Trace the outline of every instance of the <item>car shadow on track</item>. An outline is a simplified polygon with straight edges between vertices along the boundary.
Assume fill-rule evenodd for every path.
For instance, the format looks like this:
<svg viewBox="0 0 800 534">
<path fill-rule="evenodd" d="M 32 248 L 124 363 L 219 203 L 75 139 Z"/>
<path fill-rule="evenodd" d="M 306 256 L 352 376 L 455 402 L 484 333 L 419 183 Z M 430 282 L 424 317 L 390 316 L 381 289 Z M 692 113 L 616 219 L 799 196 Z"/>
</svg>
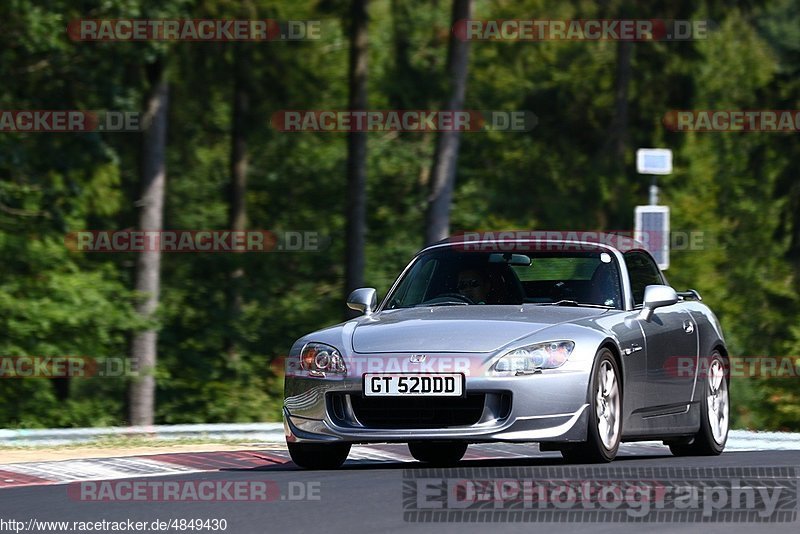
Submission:
<svg viewBox="0 0 800 534">
<path fill-rule="evenodd" d="M 581 464 L 569 463 L 558 457 L 538 458 L 506 458 L 471 460 L 463 460 L 457 464 L 447 467 L 451 469 L 476 468 L 527 467 L 544 467 L 583 466 L 614 465 L 618 462 L 624 462 L 640 460 L 670 458 L 672 455 L 659 455 L 661 456 L 618 457 L 612 464 Z M 363 470 L 386 469 L 423 469 L 434 468 L 428 464 L 416 461 L 383 463 L 365 460 L 354 460 L 345 463 L 339 470 Z"/>
<path fill-rule="evenodd" d="M 620 455 L 611 464 L 582 464 L 568 463 L 559 456 L 535 457 L 494 458 L 476 459 L 465 459 L 448 468 L 493 468 L 506 467 L 595 466 L 612 466 L 624 463 L 669 459 L 674 458 L 671 454 L 651 453 L 650 454 Z M 427 469 L 433 467 L 425 463 L 413 460 L 404 461 L 400 460 L 349 459 L 340 467 L 332 471 L 389 470 L 414 469 Z M 223 468 L 219 471 L 234 472 L 263 471 L 305 471 L 288 459 L 283 463 L 276 462 L 275 458 L 265 458 L 270 464 L 255 467 L 231 468 Z"/>
</svg>

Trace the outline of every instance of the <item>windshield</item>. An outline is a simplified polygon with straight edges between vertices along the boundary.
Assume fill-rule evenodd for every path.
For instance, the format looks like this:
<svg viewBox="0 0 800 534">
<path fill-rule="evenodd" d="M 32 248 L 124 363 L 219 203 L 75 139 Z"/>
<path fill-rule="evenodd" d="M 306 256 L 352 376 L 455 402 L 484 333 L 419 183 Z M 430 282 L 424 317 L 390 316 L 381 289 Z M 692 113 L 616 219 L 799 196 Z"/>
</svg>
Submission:
<svg viewBox="0 0 800 534">
<path fill-rule="evenodd" d="M 434 249 L 419 256 L 388 298 L 386 309 L 404 308 L 420 306 L 467 305 L 590 305 L 620 308 L 622 303 L 619 270 L 613 255 L 601 250 L 570 252 L 528 252 L 521 254 L 464 251 L 448 247 Z"/>
</svg>

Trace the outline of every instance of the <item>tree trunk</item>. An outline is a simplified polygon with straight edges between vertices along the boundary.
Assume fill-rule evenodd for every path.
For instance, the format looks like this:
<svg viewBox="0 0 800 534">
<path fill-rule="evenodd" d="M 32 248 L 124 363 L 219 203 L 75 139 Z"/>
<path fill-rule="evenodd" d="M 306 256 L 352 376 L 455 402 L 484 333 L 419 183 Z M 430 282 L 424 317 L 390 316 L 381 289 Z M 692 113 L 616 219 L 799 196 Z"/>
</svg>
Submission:
<svg viewBox="0 0 800 534">
<path fill-rule="evenodd" d="M 631 58 L 632 42 L 623 40 L 617 43 L 617 54 L 615 84 L 615 112 L 609 132 L 609 138 L 610 148 L 615 159 L 615 166 L 619 169 L 625 170 L 625 154 L 627 147 L 629 106 L 628 102 L 631 73 Z"/>
<path fill-rule="evenodd" d="M 348 133 L 346 228 L 346 249 L 345 290 L 347 294 L 354 289 L 362 286 L 364 282 L 366 218 L 366 172 L 367 132 L 353 132 Z M 368 44 L 367 27 L 368 21 L 367 0 L 353 0 L 351 10 L 351 42 L 349 58 L 349 80 L 350 92 L 348 109 L 353 110 L 367 110 L 367 48 Z"/>
<path fill-rule="evenodd" d="M 249 99 L 246 75 L 248 64 L 243 46 L 238 42 L 234 55 L 234 74 L 232 132 L 230 168 L 231 178 L 229 190 L 229 212 L 228 223 L 231 231 L 245 231 L 247 227 L 247 215 L 245 197 L 247 185 L 248 156 L 246 135 L 249 110 Z M 237 330 L 237 323 L 241 313 L 243 303 L 241 289 L 245 274 L 244 268 L 237 263 L 238 257 L 233 257 L 234 264 L 229 274 L 229 283 L 227 299 L 229 327 L 226 336 L 226 352 L 230 361 L 238 361 Z"/>
<path fill-rule="evenodd" d="M 157 231 L 162 230 L 166 174 L 165 157 L 168 105 L 168 88 L 163 65 L 160 61 L 151 67 L 149 74 L 152 89 L 147 100 L 145 114 L 141 165 L 142 197 L 138 203 L 141 207 L 138 229 Z M 139 372 L 130 386 L 130 424 L 135 425 L 152 425 L 154 421 L 155 395 L 155 372 L 157 357 L 157 332 L 155 328 L 134 333 L 132 344 L 132 368 Z M 160 249 L 140 253 L 137 259 L 136 289 L 143 297 L 137 305 L 137 312 L 146 319 L 152 318 L 158 306 L 160 285 Z"/>
<path fill-rule="evenodd" d="M 461 135 L 458 131 L 439 132 L 431 175 L 431 189 L 428 199 L 426 218 L 426 243 L 430 244 L 445 238 L 449 235 L 450 214 Z M 469 41 L 459 39 L 451 32 L 449 44 L 447 66 L 450 83 L 450 94 L 445 110 L 454 111 L 463 109 L 464 105 L 468 67 Z M 472 0 L 454 0 L 452 18 L 453 25 L 458 20 L 471 18 Z"/>
<path fill-rule="evenodd" d="M 629 89 L 631 77 L 631 65 L 632 43 L 624 40 L 617 43 L 617 52 L 614 94 L 614 115 L 608 130 L 608 136 L 603 151 L 610 159 L 609 163 L 611 187 L 612 192 L 607 204 L 599 203 L 597 212 L 598 224 L 600 228 L 605 228 L 613 221 L 617 227 L 630 217 L 629 213 L 620 211 L 620 201 L 625 197 L 624 190 L 630 186 L 627 179 L 626 153 L 628 149 L 629 108 Z M 618 18 L 625 18 L 624 9 Z"/>
</svg>

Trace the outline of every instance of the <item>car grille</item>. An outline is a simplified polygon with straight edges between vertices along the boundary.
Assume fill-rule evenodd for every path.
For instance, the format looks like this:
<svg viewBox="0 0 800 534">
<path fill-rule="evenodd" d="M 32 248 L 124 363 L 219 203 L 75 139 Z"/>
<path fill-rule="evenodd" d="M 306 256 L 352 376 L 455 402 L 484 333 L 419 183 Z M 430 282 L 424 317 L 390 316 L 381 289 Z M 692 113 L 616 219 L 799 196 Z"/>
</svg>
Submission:
<svg viewBox="0 0 800 534">
<path fill-rule="evenodd" d="M 437 428 L 468 426 L 480 422 L 482 417 L 488 414 L 491 419 L 497 419 L 508 415 L 510 408 L 510 395 L 503 395 L 479 393 L 470 393 L 463 397 L 411 397 L 407 398 L 387 397 L 365 397 L 359 394 L 333 393 L 329 395 L 328 409 L 332 419 L 338 424 L 348 426 L 358 426 L 359 422 L 363 427 L 388 429 Z M 348 410 L 347 402 L 348 398 L 353 411 Z M 487 412 L 487 397 L 490 401 Z"/>
</svg>

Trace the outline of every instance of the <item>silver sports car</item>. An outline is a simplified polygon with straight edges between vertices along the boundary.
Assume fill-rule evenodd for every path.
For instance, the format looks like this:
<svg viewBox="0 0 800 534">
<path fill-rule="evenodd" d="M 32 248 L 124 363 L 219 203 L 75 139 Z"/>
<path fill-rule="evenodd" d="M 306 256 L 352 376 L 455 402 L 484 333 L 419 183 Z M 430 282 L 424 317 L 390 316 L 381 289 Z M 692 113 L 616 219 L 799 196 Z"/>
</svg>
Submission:
<svg viewBox="0 0 800 534">
<path fill-rule="evenodd" d="M 410 262 L 379 305 L 373 288 L 358 289 L 349 296 L 348 306 L 363 313 L 360 317 L 304 336 L 294 344 L 287 359 L 283 415 L 288 449 L 295 464 L 308 468 L 334 468 L 343 464 L 353 443 L 406 442 L 414 459 L 441 465 L 459 462 L 471 442 L 539 442 L 541 450 L 558 451 L 570 462 L 606 462 L 614 459 L 621 441 L 662 440 L 677 455 L 718 455 L 727 441 L 729 413 L 728 354 L 719 322 L 694 289 L 677 293 L 668 283 L 650 254 L 635 242 L 522 239 L 450 239 L 423 249 Z"/>
</svg>

